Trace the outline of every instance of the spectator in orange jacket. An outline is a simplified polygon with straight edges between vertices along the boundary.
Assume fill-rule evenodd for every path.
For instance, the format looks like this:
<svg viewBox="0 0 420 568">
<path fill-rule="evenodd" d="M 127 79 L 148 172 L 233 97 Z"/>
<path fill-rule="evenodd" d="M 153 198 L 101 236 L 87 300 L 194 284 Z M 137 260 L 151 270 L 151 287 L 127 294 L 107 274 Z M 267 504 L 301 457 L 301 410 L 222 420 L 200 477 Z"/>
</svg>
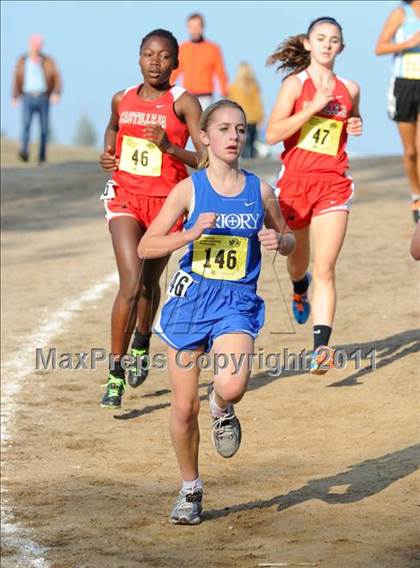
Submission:
<svg viewBox="0 0 420 568">
<path fill-rule="evenodd" d="M 204 28 L 204 17 L 200 14 L 196 13 L 189 16 L 187 20 L 187 26 L 190 37 L 190 41 L 186 41 L 180 45 L 179 58 L 179 67 L 172 73 L 171 80 L 174 83 L 182 74 L 183 78 L 183 85 L 189 92 L 198 97 L 203 110 L 212 103 L 214 91 L 214 78 L 216 77 L 219 83 L 219 90 L 223 97 L 227 97 L 227 76 L 224 67 L 223 57 L 220 47 L 214 43 L 203 38 Z"/>
<path fill-rule="evenodd" d="M 245 158 L 252 158 L 256 157 L 255 142 L 258 133 L 256 128 L 263 120 L 264 116 L 264 112 L 260 94 L 260 88 L 252 68 L 248 63 L 243 62 L 238 65 L 235 81 L 228 86 L 228 97 L 239 104 L 244 109 L 248 125 L 247 128 L 247 136 L 242 155 Z"/>
<path fill-rule="evenodd" d="M 61 91 L 61 82 L 58 70 L 53 59 L 42 53 L 43 39 L 41 35 L 31 35 L 29 42 L 29 52 L 19 58 L 15 70 L 13 81 L 12 105 L 17 106 L 19 98 L 22 98 L 23 106 L 23 126 L 22 145 L 18 156 L 26 163 L 29 159 L 29 143 L 31 122 L 34 114 L 39 114 L 41 130 L 41 136 L 39 152 L 39 163 L 45 162 L 48 131 L 49 102 L 58 103 Z"/>
</svg>

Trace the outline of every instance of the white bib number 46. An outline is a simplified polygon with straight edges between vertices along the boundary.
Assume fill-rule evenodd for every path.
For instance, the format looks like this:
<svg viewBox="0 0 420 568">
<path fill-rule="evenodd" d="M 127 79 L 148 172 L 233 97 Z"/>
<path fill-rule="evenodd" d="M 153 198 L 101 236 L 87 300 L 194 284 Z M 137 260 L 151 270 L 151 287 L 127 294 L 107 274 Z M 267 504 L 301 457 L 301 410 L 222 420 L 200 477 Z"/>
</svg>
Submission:
<svg viewBox="0 0 420 568">
<path fill-rule="evenodd" d="M 188 274 L 182 270 L 178 270 L 173 276 L 169 285 L 167 293 L 170 297 L 185 297 L 187 291 L 190 286 L 194 281 L 192 277 Z"/>
</svg>

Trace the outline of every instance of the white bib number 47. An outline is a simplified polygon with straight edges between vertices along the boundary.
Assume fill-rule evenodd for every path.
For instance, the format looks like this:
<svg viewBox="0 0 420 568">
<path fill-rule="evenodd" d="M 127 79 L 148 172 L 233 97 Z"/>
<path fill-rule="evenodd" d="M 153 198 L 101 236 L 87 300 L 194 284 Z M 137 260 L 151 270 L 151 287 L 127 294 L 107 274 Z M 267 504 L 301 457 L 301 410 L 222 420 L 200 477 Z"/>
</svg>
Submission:
<svg viewBox="0 0 420 568">
<path fill-rule="evenodd" d="M 178 270 L 173 276 L 169 285 L 167 293 L 170 297 L 185 297 L 187 291 L 190 286 L 194 281 L 192 277 L 188 274 L 182 270 Z"/>
</svg>

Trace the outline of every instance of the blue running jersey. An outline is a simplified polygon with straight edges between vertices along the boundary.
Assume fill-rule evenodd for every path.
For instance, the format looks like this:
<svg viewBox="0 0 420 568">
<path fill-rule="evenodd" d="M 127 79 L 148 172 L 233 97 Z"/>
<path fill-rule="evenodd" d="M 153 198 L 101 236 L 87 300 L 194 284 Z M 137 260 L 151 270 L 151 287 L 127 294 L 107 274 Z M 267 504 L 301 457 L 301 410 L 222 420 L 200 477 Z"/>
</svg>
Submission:
<svg viewBox="0 0 420 568">
<path fill-rule="evenodd" d="M 258 232 L 262 229 L 265 212 L 261 194 L 261 181 L 256 175 L 241 169 L 245 177 L 245 183 L 242 191 L 239 195 L 232 197 L 224 196 L 216 192 L 209 182 L 206 169 L 196 172 L 192 175 L 193 187 L 193 195 L 188 218 L 184 224 L 185 229 L 192 228 L 201 213 L 215 212 L 217 216 L 216 227 L 205 231 L 200 238 L 190 244 L 179 265 L 182 270 L 196 278 L 208 280 L 221 280 L 256 285 L 261 267 L 261 250 L 258 238 Z"/>
</svg>

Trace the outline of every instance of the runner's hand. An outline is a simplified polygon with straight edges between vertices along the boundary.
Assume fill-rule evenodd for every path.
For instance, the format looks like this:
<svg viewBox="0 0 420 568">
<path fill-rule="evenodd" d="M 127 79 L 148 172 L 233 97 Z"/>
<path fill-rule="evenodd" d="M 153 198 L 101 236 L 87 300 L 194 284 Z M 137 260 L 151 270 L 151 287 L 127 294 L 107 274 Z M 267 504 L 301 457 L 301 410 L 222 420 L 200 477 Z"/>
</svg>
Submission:
<svg viewBox="0 0 420 568">
<path fill-rule="evenodd" d="M 311 108 L 315 113 L 320 111 L 324 109 L 330 101 L 334 100 L 334 94 L 333 89 L 331 83 L 327 78 L 321 82 L 321 87 L 317 89 L 314 98 L 310 104 Z"/>
<path fill-rule="evenodd" d="M 112 148 L 109 144 L 106 149 L 100 156 L 100 163 L 102 168 L 106 171 L 112 171 L 118 169 L 119 161 L 115 156 L 115 152 L 114 154 Z"/>
<path fill-rule="evenodd" d="M 266 250 L 271 251 L 277 251 L 281 254 L 286 256 L 295 249 L 295 239 L 294 235 L 288 233 L 282 235 L 273 229 L 265 228 L 258 232 L 258 237 L 261 243 Z"/>
<path fill-rule="evenodd" d="M 165 130 L 158 124 L 147 124 L 145 130 L 144 137 L 151 142 L 153 142 L 162 152 L 166 152 L 170 148 L 170 143 L 166 134 Z"/>
<path fill-rule="evenodd" d="M 350 117 L 347 122 L 347 126 L 346 128 L 347 134 L 355 136 L 360 136 L 362 133 L 363 127 L 363 123 L 361 118 L 359 117 Z"/>
<path fill-rule="evenodd" d="M 198 239 L 202 234 L 205 230 L 214 228 L 216 224 L 216 219 L 217 217 L 215 213 L 210 212 L 208 213 L 201 213 L 198 218 L 193 227 L 188 230 L 189 236 L 191 237 L 191 241 Z"/>
</svg>

